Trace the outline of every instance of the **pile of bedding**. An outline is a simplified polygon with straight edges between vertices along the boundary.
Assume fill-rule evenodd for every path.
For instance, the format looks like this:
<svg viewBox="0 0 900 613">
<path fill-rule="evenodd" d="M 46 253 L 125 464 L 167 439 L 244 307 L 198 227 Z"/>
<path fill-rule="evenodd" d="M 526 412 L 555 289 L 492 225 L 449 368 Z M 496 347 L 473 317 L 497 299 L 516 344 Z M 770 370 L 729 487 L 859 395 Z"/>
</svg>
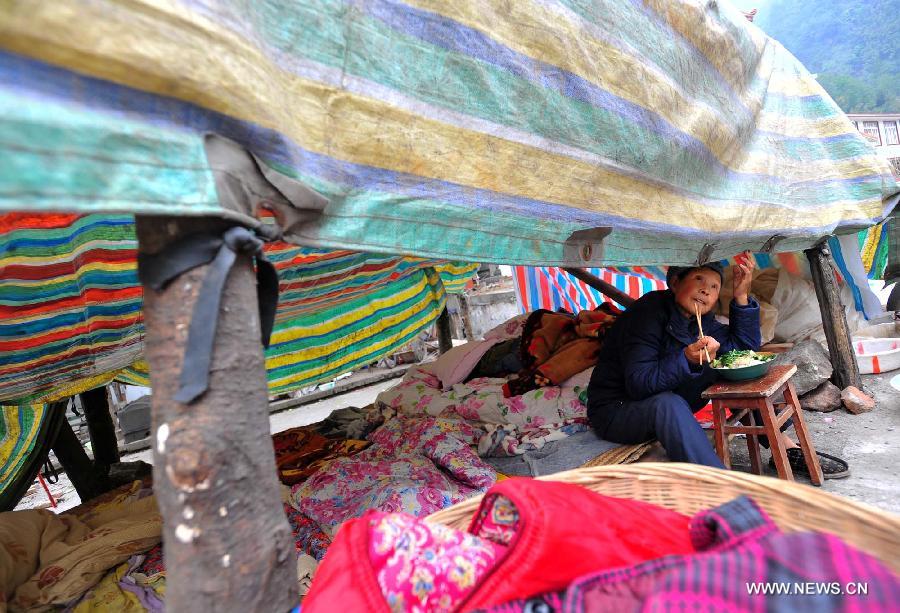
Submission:
<svg viewBox="0 0 900 613">
<path fill-rule="evenodd" d="M 468 343 L 445 354 L 435 363 L 410 368 L 397 386 L 381 393 L 363 422 L 381 425 L 367 435 L 368 448 L 326 460 L 304 480 L 293 485 L 290 498 L 295 509 L 332 537 L 342 523 L 372 509 L 385 512 L 401 511 L 421 517 L 486 490 L 501 476 L 487 459 L 534 455 L 548 445 L 582 433 L 593 441 L 579 440 L 580 454 L 569 469 L 584 463 L 584 450 L 612 448 L 588 432 L 585 402 L 591 367 L 554 385 L 548 385 L 509 396 L 509 377 L 469 377 L 473 372 L 485 370 L 484 359 L 493 348 L 508 345 L 514 354 L 524 348 L 518 361 L 515 354 L 490 359 L 514 365 L 518 379 L 534 374 L 555 355 L 571 356 L 572 342 L 582 345 L 588 337 L 573 331 L 577 321 L 599 347 L 600 333 L 611 320 L 606 313 L 580 318 L 546 312 L 511 319 L 487 334 L 484 341 Z M 557 361 L 552 373 L 563 372 L 574 363 Z M 529 350 L 540 345 L 540 358 L 529 361 Z M 557 463 L 566 454 L 561 449 L 553 449 Z M 527 471 L 532 462 L 521 466 Z"/>
<path fill-rule="evenodd" d="M 485 491 L 503 477 L 492 462 L 511 473 L 517 457 L 527 473 L 551 455 L 554 469 L 571 468 L 613 446 L 588 433 L 585 402 L 591 367 L 544 386 L 535 386 L 532 375 L 554 377 L 580 363 L 569 356 L 588 362 L 602 335 L 587 337 L 566 333 L 568 316 L 547 312 L 530 317 L 518 316 L 489 333 L 484 341 L 469 343 L 442 356 L 436 363 L 411 368 L 397 386 L 381 393 L 371 408 L 338 410 L 322 423 L 288 430 L 272 436 L 280 481 L 285 485 L 284 506 L 299 556 L 298 587 L 303 592 L 343 522 L 361 516 L 371 509 L 388 513 L 401 511 L 420 518 Z M 17 560 L 0 560 L 0 567 L 16 565 L 16 575 L 0 574 L 4 597 L 13 610 L 59 604 L 77 612 L 99 609 L 162 611 L 166 580 L 160 532 L 161 524 L 148 478 L 58 516 L 46 511 L 16 512 L 12 528 L 0 532 L 0 556 L 15 556 Z M 498 367 L 484 356 L 517 373 L 512 377 L 470 377 Z M 605 315 L 581 320 L 583 330 L 601 331 L 610 321 Z M 510 381 L 518 379 L 529 390 L 511 395 Z M 578 452 L 571 455 L 562 443 L 572 437 Z M 553 364 L 542 373 L 541 365 Z"/>
<path fill-rule="evenodd" d="M 375 404 L 384 416 L 398 415 L 412 417 L 425 415 L 465 421 L 477 426 L 481 432 L 476 444 L 480 456 L 506 456 L 520 454 L 539 449 L 547 442 L 563 438 L 588 429 L 585 402 L 590 370 L 585 371 L 561 385 L 538 388 L 521 395 L 505 397 L 503 391 L 507 379 L 493 378 L 480 378 L 453 385 L 445 391 L 439 378 L 429 370 L 428 365 L 409 369 L 400 384 L 379 394 Z"/>
<path fill-rule="evenodd" d="M 545 444 L 587 430 L 586 403 L 587 387 L 604 332 L 616 317 L 608 309 L 581 312 L 576 316 L 540 310 L 511 319 L 487 333 L 482 341 L 469 342 L 446 353 L 435 362 L 410 369 L 398 386 L 379 394 L 375 404 L 385 415 L 427 415 L 466 420 L 482 429 L 483 433 L 477 444 L 479 455 L 487 457 L 517 455 L 541 449 Z M 502 356 L 493 355 L 498 347 L 508 347 L 512 355 Z M 502 361 L 513 372 L 505 373 L 492 365 Z M 478 377 L 484 372 L 508 375 L 503 377 Z M 536 374 L 546 385 L 538 387 L 535 383 Z"/>
<path fill-rule="evenodd" d="M 139 481 L 59 515 L 46 510 L 28 510 L 0 513 L 0 610 L 4 602 L 11 611 L 44 609 L 54 606 L 63 606 L 76 611 L 89 610 L 89 603 L 102 603 L 126 611 L 126 603 L 145 602 L 140 608 L 152 609 L 164 590 L 164 578 L 139 572 L 144 553 L 160 543 L 162 523 L 151 490 Z"/>
</svg>

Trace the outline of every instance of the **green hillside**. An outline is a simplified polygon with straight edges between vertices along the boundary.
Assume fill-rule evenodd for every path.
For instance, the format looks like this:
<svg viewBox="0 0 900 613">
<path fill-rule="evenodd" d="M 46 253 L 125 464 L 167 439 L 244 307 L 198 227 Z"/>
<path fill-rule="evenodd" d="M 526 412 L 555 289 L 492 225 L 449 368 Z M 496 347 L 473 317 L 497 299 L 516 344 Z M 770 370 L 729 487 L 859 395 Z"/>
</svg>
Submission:
<svg viewBox="0 0 900 613">
<path fill-rule="evenodd" d="M 812 72 L 818 74 L 818 80 L 845 112 L 900 112 L 900 4 L 900 0 L 764 0 L 755 3 L 750 0 L 741 0 L 734 3 L 743 10 L 756 6 L 759 10 L 754 23 L 785 46 Z"/>
</svg>

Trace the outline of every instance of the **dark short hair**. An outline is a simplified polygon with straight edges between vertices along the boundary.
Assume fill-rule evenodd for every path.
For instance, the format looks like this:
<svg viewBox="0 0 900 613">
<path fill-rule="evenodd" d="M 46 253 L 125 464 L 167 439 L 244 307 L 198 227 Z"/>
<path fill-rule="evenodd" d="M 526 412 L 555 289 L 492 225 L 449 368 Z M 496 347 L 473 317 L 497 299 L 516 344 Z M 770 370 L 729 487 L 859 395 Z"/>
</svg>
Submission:
<svg viewBox="0 0 900 613">
<path fill-rule="evenodd" d="M 670 266 L 667 272 L 666 280 L 669 287 L 671 287 L 673 281 L 682 279 L 687 276 L 690 272 L 700 269 L 708 269 L 717 273 L 720 278 L 720 282 L 724 283 L 724 271 L 722 265 L 718 262 L 709 262 L 699 266 L 688 266 L 684 267 L 676 266 Z"/>
</svg>

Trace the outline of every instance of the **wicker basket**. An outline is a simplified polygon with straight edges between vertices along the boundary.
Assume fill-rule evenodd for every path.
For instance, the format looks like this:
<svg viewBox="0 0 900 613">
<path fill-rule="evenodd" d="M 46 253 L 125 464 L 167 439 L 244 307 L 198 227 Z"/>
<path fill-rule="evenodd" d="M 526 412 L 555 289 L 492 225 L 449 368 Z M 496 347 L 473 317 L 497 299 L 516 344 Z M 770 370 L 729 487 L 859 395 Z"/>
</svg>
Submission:
<svg viewBox="0 0 900 613">
<path fill-rule="evenodd" d="M 750 495 L 768 514 L 779 527 L 785 531 L 814 530 L 835 534 L 849 544 L 878 558 L 895 572 L 900 574 L 900 517 L 850 500 L 832 495 L 810 486 L 733 471 L 725 471 L 691 464 L 669 463 L 643 463 L 628 465 L 581 468 L 539 478 L 577 484 L 604 495 L 640 500 L 690 515 L 729 501 L 742 494 Z M 427 520 L 466 531 L 482 497 L 475 497 L 430 515 Z"/>
</svg>

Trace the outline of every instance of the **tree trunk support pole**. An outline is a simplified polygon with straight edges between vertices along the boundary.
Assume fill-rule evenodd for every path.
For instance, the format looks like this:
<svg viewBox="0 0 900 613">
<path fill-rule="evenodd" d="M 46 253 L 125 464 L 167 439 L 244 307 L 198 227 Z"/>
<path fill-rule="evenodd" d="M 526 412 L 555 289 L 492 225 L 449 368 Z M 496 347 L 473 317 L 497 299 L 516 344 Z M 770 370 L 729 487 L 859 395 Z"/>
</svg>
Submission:
<svg viewBox="0 0 900 613">
<path fill-rule="evenodd" d="M 446 305 L 436 320 L 437 335 L 439 343 L 439 353 L 444 354 L 452 348 L 452 339 L 450 315 Z"/>
<path fill-rule="evenodd" d="M 164 523 L 163 535 L 167 573 L 166 607 L 173 611 L 288 611 L 298 603 L 294 541 L 283 511 L 269 430 L 267 382 L 261 343 L 254 268 L 251 257 L 240 253 L 226 281 L 221 301 L 207 391 L 188 406 L 175 401 L 192 314 L 208 267 L 203 264 L 179 276 L 160 292 L 144 287 L 145 351 L 151 374 L 154 465 L 154 489 Z M 181 237 L 200 232 L 221 236 L 233 224 L 214 218 L 136 217 L 140 253 L 157 254 Z"/>
<path fill-rule="evenodd" d="M 833 378 L 837 386 L 843 389 L 852 385 L 862 390 L 861 379 L 855 354 L 852 347 L 849 329 L 839 294 L 832 264 L 830 250 L 825 243 L 820 244 L 804 252 L 809 261 L 812 279 L 819 305 L 829 353 L 833 369 Z"/>
<path fill-rule="evenodd" d="M 580 268 L 566 267 L 562 270 L 564 270 L 571 275 L 587 284 L 613 300 L 617 302 L 627 309 L 635 302 L 635 299 L 598 277 Z"/>
</svg>

